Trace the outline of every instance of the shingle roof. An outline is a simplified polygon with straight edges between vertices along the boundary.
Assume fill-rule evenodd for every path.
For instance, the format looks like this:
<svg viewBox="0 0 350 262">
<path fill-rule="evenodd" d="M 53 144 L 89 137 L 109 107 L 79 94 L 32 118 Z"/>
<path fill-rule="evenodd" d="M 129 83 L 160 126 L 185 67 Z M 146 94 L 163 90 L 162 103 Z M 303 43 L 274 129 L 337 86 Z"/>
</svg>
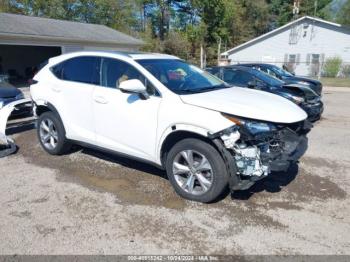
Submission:
<svg viewBox="0 0 350 262">
<path fill-rule="evenodd" d="M 0 35 L 6 35 L 36 38 L 72 42 L 87 42 L 103 44 L 118 44 L 135 45 L 140 46 L 144 42 L 140 40 L 125 34 L 103 25 L 74 22 L 69 21 L 27 16 L 4 13 L 0 13 Z"/>
</svg>

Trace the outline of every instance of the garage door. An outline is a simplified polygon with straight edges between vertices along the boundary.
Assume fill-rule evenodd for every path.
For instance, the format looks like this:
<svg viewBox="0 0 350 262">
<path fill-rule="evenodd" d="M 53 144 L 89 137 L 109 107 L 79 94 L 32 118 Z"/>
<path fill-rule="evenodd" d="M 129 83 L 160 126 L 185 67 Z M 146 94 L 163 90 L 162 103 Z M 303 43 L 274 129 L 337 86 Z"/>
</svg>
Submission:
<svg viewBox="0 0 350 262">
<path fill-rule="evenodd" d="M 61 47 L 30 46 L 16 45 L 0 45 L 0 75 L 8 79 L 10 83 L 16 86 L 24 86 L 28 85 L 28 80 L 32 78 L 37 69 L 41 64 L 50 58 L 61 54 Z"/>
</svg>

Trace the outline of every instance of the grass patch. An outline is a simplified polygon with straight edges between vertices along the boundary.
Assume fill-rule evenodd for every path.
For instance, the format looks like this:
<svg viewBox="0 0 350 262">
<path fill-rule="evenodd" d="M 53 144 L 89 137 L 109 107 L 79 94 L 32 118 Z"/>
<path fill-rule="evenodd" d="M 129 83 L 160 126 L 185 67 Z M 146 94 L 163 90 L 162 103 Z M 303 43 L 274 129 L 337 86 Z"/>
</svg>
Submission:
<svg viewBox="0 0 350 262">
<path fill-rule="evenodd" d="M 320 80 L 324 86 L 341 87 L 350 87 L 350 78 L 330 78 L 324 77 Z"/>
</svg>

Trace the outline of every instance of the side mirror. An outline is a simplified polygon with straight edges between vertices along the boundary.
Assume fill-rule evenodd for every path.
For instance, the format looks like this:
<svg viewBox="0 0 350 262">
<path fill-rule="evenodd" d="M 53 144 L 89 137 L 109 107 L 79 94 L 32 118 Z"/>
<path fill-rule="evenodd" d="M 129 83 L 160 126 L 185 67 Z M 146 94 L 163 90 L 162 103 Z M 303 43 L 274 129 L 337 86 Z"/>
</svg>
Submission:
<svg viewBox="0 0 350 262">
<path fill-rule="evenodd" d="M 122 82 L 119 84 L 119 88 L 122 92 L 135 94 L 139 94 L 141 97 L 145 99 L 149 98 L 146 87 L 145 86 L 140 80 L 136 79 L 132 79 L 130 80 L 126 80 Z"/>
<path fill-rule="evenodd" d="M 256 86 L 256 82 L 254 81 L 249 81 L 247 85 L 248 88 L 255 88 Z"/>
</svg>

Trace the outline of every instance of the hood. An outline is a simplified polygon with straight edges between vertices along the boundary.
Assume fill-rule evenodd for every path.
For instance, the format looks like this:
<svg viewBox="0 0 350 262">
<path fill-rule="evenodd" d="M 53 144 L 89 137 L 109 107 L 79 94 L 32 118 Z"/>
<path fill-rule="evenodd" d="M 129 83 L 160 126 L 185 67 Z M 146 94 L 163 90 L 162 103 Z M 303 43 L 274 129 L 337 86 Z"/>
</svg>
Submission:
<svg viewBox="0 0 350 262">
<path fill-rule="evenodd" d="M 21 92 L 21 91 L 14 87 L 5 87 L 1 86 L 1 83 L 0 85 L 0 98 L 13 98 L 22 93 Z"/>
<path fill-rule="evenodd" d="M 322 84 L 320 81 L 313 79 L 301 77 L 295 76 L 291 76 L 293 77 L 288 77 L 283 79 L 284 82 L 288 84 L 290 83 L 291 84 L 296 83 L 297 85 L 299 81 L 301 81 L 309 83 L 309 84 L 305 86 L 307 86 L 317 93 L 319 95 L 321 95 L 322 91 Z M 300 85 L 302 85 L 301 83 Z"/>
<path fill-rule="evenodd" d="M 232 87 L 209 92 L 187 95 L 181 95 L 180 97 L 184 103 L 213 110 L 246 118 L 278 123 L 292 123 L 301 121 L 306 119 L 307 115 L 303 110 L 293 103 L 284 98 L 267 92 L 236 87 Z"/>
<path fill-rule="evenodd" d="M 321 82 L 317 80 L 303 77 L 296 76 L 292 76 L 287 78 L 284 80 L 289 81 L 287 80 L 295 82 L 298 81 L 303 81 L 311 83 L 315 85 L 317 85 L 321 84 Z"/>
</svg>

